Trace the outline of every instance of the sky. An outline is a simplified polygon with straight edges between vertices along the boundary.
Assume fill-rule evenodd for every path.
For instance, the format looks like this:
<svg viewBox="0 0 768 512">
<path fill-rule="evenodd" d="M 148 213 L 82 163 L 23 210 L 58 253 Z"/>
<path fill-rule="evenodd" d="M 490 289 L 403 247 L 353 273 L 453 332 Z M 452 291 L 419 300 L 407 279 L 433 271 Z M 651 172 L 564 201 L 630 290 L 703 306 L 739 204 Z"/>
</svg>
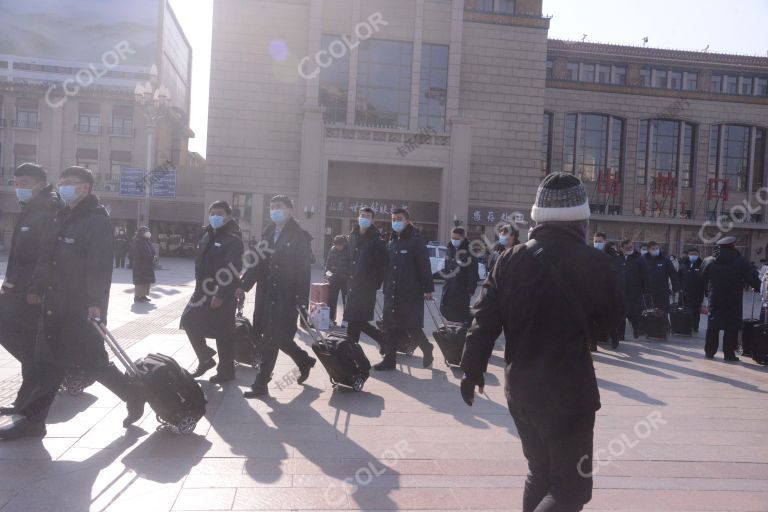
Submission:
<svg viewBox="0 0 768 512">
<path fill-rule="evenodd" d="M 643 37 L 648 37 L 647 46 L 652 47 L 700 51 L 708 47 L 710 52 L 768 56 L 768 0 L 733 0 L 729 2 L 722 0 L 544 0 L 544 14 L 552 17 L 549 38 L 580 40 L 586 35 L 586 41 L 643 46 Z M 207 137 L 208 91 L 210 66 L 211 24 L 214 0 L 169 0 L 193 48 L 193 73 L 191 127 L 197 138 L 190 140 L 190 149 L 205 156 Z"/>
</svg>

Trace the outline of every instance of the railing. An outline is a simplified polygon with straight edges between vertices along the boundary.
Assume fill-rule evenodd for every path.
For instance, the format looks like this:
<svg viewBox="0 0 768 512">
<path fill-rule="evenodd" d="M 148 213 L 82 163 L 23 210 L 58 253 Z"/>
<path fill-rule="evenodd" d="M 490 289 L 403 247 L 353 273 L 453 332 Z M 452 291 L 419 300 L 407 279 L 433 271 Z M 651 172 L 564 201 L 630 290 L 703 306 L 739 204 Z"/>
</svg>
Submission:
<svg viewBox="0 0 768 512">
<path fill-rule="evenodd" d="M 109 134 L 113 136 L 135 137 L 135 128 L 128 128 L 121 126 L 110 126 L 109 129 Z"/>
<path fill-rule="evenodd" d="M 40 130 L 42 126 L 42 123 L 38 121 L 33 121 L 21 119 L 14 119 L 13 122 L 13 127 L 16 128 L 25 129 Z"/>
<path fill-rule="evenodd" d="M 391 143 L 400 145 L 407 144 L 442 146 L 450 146 L 450 135 L 446 133 L 437 133 L 433 131 L 422 130 L 416 132 L 393 128 L 388 128 L 357 126 L 341 126 L 325 125 L 325 137 L 331 139 L 352 140 Z"/>
<path fill-rule="evenodd" d="M 74 124 L 74 131 L 81 134 L 92 134 L 97 135 L 103 133 L 103 128 L 100 126 L 83 125 L 79 124 Z"/>
</svg>

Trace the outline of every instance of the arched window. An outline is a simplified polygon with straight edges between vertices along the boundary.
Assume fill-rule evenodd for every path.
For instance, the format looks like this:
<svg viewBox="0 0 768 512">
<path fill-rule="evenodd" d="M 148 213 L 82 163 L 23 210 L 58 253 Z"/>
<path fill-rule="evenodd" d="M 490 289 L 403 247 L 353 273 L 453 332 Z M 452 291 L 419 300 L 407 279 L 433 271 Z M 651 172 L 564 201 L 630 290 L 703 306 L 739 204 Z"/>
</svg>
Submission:
<svg viewBox="0 0 768 512">
<path fill-rule="evenodd" d="M 659 175 L 676 177 L 680 176 L 680 185 L 684 188 L 690 188 L 693 181 L 696 140 L 696 127 L 692 124 L 677 120 L 653 119 L 640 121 L 637 158 L 637 184 L 646 184 L 648 179 Z"/>
<path fill-rule="evenodd" d="M 613 116 L 598 114 L 569 114 L 566 116 L 565 139 L 564 172 L 574 173 L 582 180 L 588 182 L 595 182 L 608 175 L 620 176 L 623 168 L 624 120 Z"/>
</svg>

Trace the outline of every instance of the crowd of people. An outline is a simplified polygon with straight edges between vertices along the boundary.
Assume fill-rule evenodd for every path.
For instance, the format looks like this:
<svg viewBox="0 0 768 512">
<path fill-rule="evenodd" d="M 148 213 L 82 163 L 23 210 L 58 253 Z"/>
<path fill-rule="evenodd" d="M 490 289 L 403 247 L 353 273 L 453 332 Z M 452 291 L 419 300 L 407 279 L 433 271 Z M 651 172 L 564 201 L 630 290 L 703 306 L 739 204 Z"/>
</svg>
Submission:
<svg viewBox="0 0 768 512">
<path fill-rule="evenodd" d="M 650 307 L 670 311 L 672 295 L 679 292 L 683 306 L 697 319 L 705 294 L 710 295 L 705 354 L 711 359 L 718 350 L 720 329 L 725 331 L 724 351 L 726 360 L 735 360 L 735 335 L 741 323 L 742 291 L 746 284 L 759 290 L 757 273 L 736 250 L 732 236 L 719 241 L 715 256 L 702 260 L 692 248 L 676 267 L 654 241 L 636 251 L 633 240 L 623 240 L 617 250 L 604 233 L 594 234 L 591 248 L 586 242 L 590 210 L 585 188 L 575 175 L 553 172 L 541 182 L 531 212 L 535 225 L 524 244 L 515 225 L 500 225 L 497 241 L 484 255 L 489 273 L 474 304 L 478 283 L 478 260 L 462 227 L 451 229 L 439 308 L 447 320 L 469 327 L 462 359 L 461 397 L 472 407 L 476 389 L 483 390 L 488 363 L 500 334 L 505 334 L 506 398 L 530 468 L 524 496 L 523 511 L 580 510 L 590 499 L 593 431 L 600 398 L 591 354 L 599 340 L 618 346 L 628 319 L 636 339 L 643 334 L 641 316 Z M 15 228 L 0 304 L 0 342 L 22 365 L 23 382 L 14 402 L 1 409 L 0 440 L 45 435 L 47 413 L 68 370 L 84 370 L 127 404 L 126 429 L 143 416 L 146 399 L 143 388 L 110 363 L 103 341 L 90 320 L 106 322 L 113 268 L 124 266 L 124 248 L 130 245 L 137 303 L 148 300 L 156 256 L 145 227 L 130 244 L 122 231 L 116 237 L 107 211 L 92 192 L 94 180 L 90 170 L 75 166 L 62 171 L 57 190 L 49 183 L 44 168 L 28 163 L 15 170 L 16 192 L 23 209 Z M 198 242 L 194 266 L 196 287 L 179 321 L 199 361 L 192 374 L 196 379 L 217 368 L 208 381 L 219 385 L 235 379 L 235 313 L 247 294 L 255 288 L 253 332 L 263 360 L 253 384 L 243 394 L 247 399 L 266 397 L 280 350 L 298 366 L 297 383 L 304 384 L 317 361 L 295 342 L 299 309 L 309 307 L 313 239 L 296 221 L 292 199 L 280 194 L 270 200 L 270 221 L 257 248 L 247 247 L 227 201 L 214 201 Z M 358 343 L 363 332 L 378 344 L 383 359 L 372 368 L 381 372 L 396 370 L 397 354 L 404 346 L 419 347 L 425 369 L 434 362 L 433 346 L 424 331 L 424 302 L 433 300 L 435 284 L 426 244 L 406 208 L 391 211 L 392 234 L 386 241 L 375 224 L 375 210 L 362 207 L 353 231 L 336 239 L 326 261 L 326 277 L 331 287 L 331 316 L 336 322 L 338 294 L 346 301 L 341 324 L 350 343 Z M 375 323 L 379 289 L 383 290 L 381 321 Z M 206 339 L 215 339 L 216 350 L 208 346 Z"/>
</svg>

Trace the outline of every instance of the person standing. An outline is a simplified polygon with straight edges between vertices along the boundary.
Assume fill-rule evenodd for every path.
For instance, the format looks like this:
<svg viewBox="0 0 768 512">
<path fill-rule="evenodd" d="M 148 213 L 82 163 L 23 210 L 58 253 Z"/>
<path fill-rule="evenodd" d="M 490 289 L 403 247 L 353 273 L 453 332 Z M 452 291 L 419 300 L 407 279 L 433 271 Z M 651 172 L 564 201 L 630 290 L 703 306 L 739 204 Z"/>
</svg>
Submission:
<svg viewBox="0 0 768 512">
<path fill-rule="evenodd" d="M 470 245 L 464 229 L 460 227 L 454 227 L 451 233 L 451 240 L 447 247 L 444 268 L 441 272 L 445 279 L 440 306 L 441 312 L 448 321 L 460 323 L 467 323 L 471 322 L 470 303 L 471 299 L 475 292 L 479 278 L 478 267 L 478 260 L 470 253 Z"/>
<path fill-rule="evenodd" d="M 720 330 L 724 331 L 723 346 L 724 360 L 730 362 L 740 361 L 735 352 L 738 344 L 738 331 L 741 327 L 743 318 L 743 291 L 746 283 L 758 293 L 761 286 L 757 271 L 749 263 L 735 248 L 737 238 L 730 236 L 716 242 L 719 249 L 715 255 L 706 259 L 703 264 L 702 277 L 704 290 L 709 290 L 709 317 L 705 345 L 705 356 L 709 359 L 714 359 L 720 344 Z"/>
<path fill-rule="evenodd" d="M 609 255 L 596 251 L 585 242 L 590 209 L 585 189 L 578 177 L 565 173 L 551 173 L 539 186 L 532 214 L 537 226 L 529 232 L 532 241 L 505 252 L 499 260 L 474 306 L 475 317 L 469 332 L 461 363 L 464 374 L 461 384 L 462 399 L 471 407 L 476 389 L 484 390 L 484 374 L 496 340 L 503 330 L 506 336 L 505 361 L 506 396 L 529 466 L 522 507 L 523 512 L 579 511 L 592 497 L 592 460 L 595 417 L 600 405 L 600 397 L 589 345 L 592 337 L 607 333 L 615 327 L 625 314 L 619 274 Z"/>
<path fill-rule="evenodd" d="M 691 315 L 694 334 L 699 332 L 700 318 L 701 307 L 704 299 L 705 292 L 702 273 L 703 260 L 700 258 L 698 249 L 693 248 L 686 252 L 686 257 L 680 261 L 679 279 L 681 284 L 681 302 L 686 312 Z"/>
<path fill-rule="evenodd" d="M 120 229 L 114 241 L 115 264 L 115 268 L 125 268 L 126 262 L 126 256 L 128 255 L 130 248 L 129 240 L 124 229 Z"/>
<path fill-rule="evenodd" d="M 46 270 L 46 289 L 43 300 L 43 320 L 38 343 L 50 352 L 48 357 L 36 354 L 36 387 L 20 408 L 21 414 L 10 417 L 11 421 L 0 427 L 0 439 L 46 435 L 45 421 L 52 403 L 68 369 L 81 369 L 93 377 L 127 404 L 128 414 L 123 423 L 126 428 L 143 417 L 145 401 L 141 387 L 110 363 L 102 337 L 91 321 L 100 320 L 106 324 L 113 267 L 114 234 L 108 212 L 92 192 L 94 178 L 90 170 L 80 167 L 69 167 L 61 173 L 58 190 L 67 207 L 59 211 L 52 225 L 55 235 L 48 246 L 42 251 L 41 264 Z"/>
<path fill-rule="evenodd" d="M 157 260 L 156 252 L 151 240 L 151 233 L 148 227 L 142 226 L 138 230 L 132 244 L 132 271 L 133 283 L 135 288 L 134 295 L 134 303 L 139 303 L 152 302 L 149 296 L 151 285 L 156 282 L 154 270 L 154 266 Z"/>
<path fill-rule="evenodd" d="M 640 252 L 635 250 L 631 239 L 626 239 L 621 242 L 622 254 L 621 260 L 624 280 L 625 300 L 625 305 L 627 312 L 627 317 L 633 330 L 633 336 L 636 341 L 641 334 L 640 321 L 643 309 L 642 296 L 647 293 L 649 288 L 648 275 L 648 270 L 645 259 Z"/>
<path fill-rule="evenodd" d="M 46 290 L 45 269 L 38 265 L 43 248 L 50 243 L 53 232 L 50 228 L 57 213 L 64 205 L 48 179 L 44 168 L 35 164 L 27 163 L 19 166 L 14 173 L 16 195 L 22 210 L 14 227 L 4 282 L 0 291 L 0 343 L 21 365 L 22 382 L 13 404 L 0 407 L 0 414 L 9 415 L 19 413 L 18 407 L 34 385 L 34 366 L 33 362 L 35 342 L 40 315 L 41 298 Z"/>
<path fill-rule="evenodd" d="M 326 260 L 326 278 L 330 286 L 329 301 L 330 315 L 331 325 L 336 325 L 338 297 L 341 293 L 342 302 L 345 308 L 347 303 L 347 287 L 350 271 L 351 261 L 346 237 L 339 235 L 334 238 L 333 245 Z"/>
<path fill-rule="evenodd" d="M 519 230 L 514 226 L 510 224 L 503 224 L 498 229 L 498 241 L 493 248 L 488 259 L 487 270 L 487 275 L 491 274 L 496 262 L 504 251 L 517 245 L 520 244 L 519 237 Z"/>
<path fill-rule="evenodd" d="M 617 271 L 621 276 L 622 264 L 613 242 L 608 242 L 606 233 L 596 233 L 593 237 L 593 247 L 598 250 L 606 254 L 612 258 L 612 262 L 616 267 Z M 616 328 L 610 331 L 609 335 L 612 349 L 617 349 L 619 345 L 620 341 L 624 334 L 626 321 L 623 317 Z M 590 348 L 593 352 L 597 351 L 597 341 L 596 338 Z M 623 289 L 624 283 L 622 278 L 619 282 Z"/>
<path fill-rule="evenodd" d="M 235 352 L 233 343 L 235 330 L 235 313 L 237 306 L 236 291 L 240 285 L 239 278 L 243 263 L 244 246 L 240 229 L 232 214 L 232 209 L 228 202 L 222 200 L 212 203 L 209 208 L 209 225 L 205 227 L 197 244 L 195 267 L 196 286 L 191 299 L 181 317 L 181 328 L 185 331 L 198 359 L 198 367 L 191 375 L 196 378 L 200 377 L 216 365 L 217 373 L 208 380 L 212 383 L 224 383 L 235 379 Z M 217 352 L 206 345 L 206 338 L 215 338 L 219 357 L 218 366 L 213 357 Z"/>
<path fill-rule="evenodd" d="M 407 338 L 416 342 L 423 355 L 423 367 L 428 368 L 433 362 L 433 347 L 423 332 L 424 316 L 424 300 L 433 300 L 434 284 L 429 256 L 424 242 L 417 228 L 411 223 L 408 211 L 402 208 L 392 210 L 392 234 L 388 246 L 388 265 L 384 288 L 384 311 L 383 318 L 385 335 L 383 349 L 384 360 L 373 367 L 380 371 L 395 370 L 396 364 L 397 340 Z"/>
<path fill-rule="evenodd" d="M 243 394 L 245 398 L 257 398 L 268 394 L 268 387 L 280 350 L 290 356 L 300 370 L 297 382 L 303 385 L 317 361 L 297 345 L 294 339 L 297 331 L 298 308 L 308 308 L 311 279 L 311 235 L 300 227 L 293 215 L 293 203 L 287 196 L 279 195 L 270 200 L 270 217 L 272 222 L 263 233 L 263 239 L 268 243 L 267 258 L 259 260 L 257 264 L 246 271 L 242 279 L 242 289 L 237 292 L 241 297 L 255 285 L 257 286 L 253 323 L 254 329 L 262 339 L 262 367 L 250 389 Z"/>
<path fill-rule="evenodd" d="M 349 251 L 351 259 L 350 277 L 348 282 L 347 303 L 344 312 L 344 319 L 347 323 L 347 335 L 350 342 L 358 343 L 362 332 L 371 337 L 381 348 L 383 335 L 379 330 L 370 323 L 374 318 L 377 292 L 381 287 L 385 276 L 387 252 L 385 243 L 378 228 L 373 224 L 374 212 L 371 207 L 364 207 L 359 210 L 358 224 L 349 235 Z"/>
<path fill-rule="evenodd" d="M 668 315 L 670 311 L 670 295 L 679 292 L 679 284 L 678 275 L 670 259 L 663 254 L 658 243 L 651 241 L 648 245 L 648 253 L 645 258 L 649 273 L 649 292 L 653 298 L 654 308 L 658 308 L 664 310 Z"/>
</svg>

